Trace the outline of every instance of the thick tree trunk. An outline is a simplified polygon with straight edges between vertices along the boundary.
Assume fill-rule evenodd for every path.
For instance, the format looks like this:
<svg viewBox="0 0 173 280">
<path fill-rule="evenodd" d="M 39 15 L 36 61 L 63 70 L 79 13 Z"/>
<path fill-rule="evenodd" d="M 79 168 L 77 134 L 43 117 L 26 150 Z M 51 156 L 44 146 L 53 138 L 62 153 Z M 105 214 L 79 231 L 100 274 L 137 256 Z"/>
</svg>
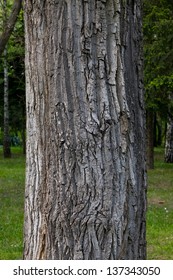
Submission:
<svg viewBox="0 0 173 280">
<path fill-rule="evenodd" d="M 94 0 L 82 1 L 78 0 L 64 1 L 37 1 L 25 0 L 26 58 L 27 110 L 27 164 L 26 185 L 24 259 L 145 259 L 146 253 L 145 229 L 146 193 L 145 143 L 142 68 L 141 43 L 141 6 L 140 1 L 121 2 L 117 0 L 100 1 Z"/>
</svg>

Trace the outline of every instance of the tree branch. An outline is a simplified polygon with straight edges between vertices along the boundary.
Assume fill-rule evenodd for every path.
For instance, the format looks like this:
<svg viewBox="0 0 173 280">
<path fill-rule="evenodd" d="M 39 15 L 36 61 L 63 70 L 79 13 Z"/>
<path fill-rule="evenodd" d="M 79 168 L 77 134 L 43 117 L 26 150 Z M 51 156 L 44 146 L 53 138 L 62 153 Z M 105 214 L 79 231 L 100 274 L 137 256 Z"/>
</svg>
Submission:
<svg viewBox="0 0 173 280">
<path fill-rule="evenodd" d="M 22 0 L 14 0 L 13 8 L 8 20 L 7 21 L 5 25 L 4 31 L 2 33 L 0 37 L 0 55 L 1 55 L 8 41 L 13 30 L 18 16 L 21 8 L 22 2 Z"/>
</svg>

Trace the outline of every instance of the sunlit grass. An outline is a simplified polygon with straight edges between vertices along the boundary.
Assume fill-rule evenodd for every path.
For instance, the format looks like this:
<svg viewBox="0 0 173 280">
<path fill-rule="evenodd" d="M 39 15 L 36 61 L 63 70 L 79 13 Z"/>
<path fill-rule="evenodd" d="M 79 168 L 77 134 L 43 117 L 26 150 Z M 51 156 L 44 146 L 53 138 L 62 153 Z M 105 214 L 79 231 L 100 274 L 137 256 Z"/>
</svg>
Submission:
<svg viewBox="0 0 173 280">
<path fill-rule="evenodd" d="M 2 155 L 2 147 L 0 150 L 0 259 L 22 259 L 23 241 L 23 225 L 24 203 L 24 182 L 25 158 L 22 154 L 20 148 L 16 148 L 12 149 L 12 154 L 13 154 L 11 159 L 4 159 Z"/>
<path fill-rule="evenodd" d="M 173 164 L 164 163 L 163 149 L 157 148 L 155 151 L 155 169 L 148 172 L 148 184 L 149 182 L 148 191 L 148 201 L 147 224 L 147 241 L 148 259 L 163 259 L 167 260 L 169 259 L 173 259 Z"/>
</svg>

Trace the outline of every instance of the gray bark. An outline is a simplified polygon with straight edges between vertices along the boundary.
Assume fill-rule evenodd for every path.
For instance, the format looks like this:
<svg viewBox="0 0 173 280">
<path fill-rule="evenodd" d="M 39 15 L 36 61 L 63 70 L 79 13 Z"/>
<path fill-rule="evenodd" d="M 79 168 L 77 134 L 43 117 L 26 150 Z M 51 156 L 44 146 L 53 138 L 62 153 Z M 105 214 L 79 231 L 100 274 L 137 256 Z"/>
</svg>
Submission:
<svg viewBox="0 0 173 280">
<path fill-rule="evenodd" d="M 25 210 L 24 259 L 146 259 L 145 224 L 146 200 L 145 134 L 143 95 L 141 40 L 141 1 L 123 1 L 113 0 L 103 1 L 93 0 L 83 1 L 79 0 L 63 1 L 37 1 L 25 0 L 26 59 L 27 123 L 27 158 Z"/>
</svg>

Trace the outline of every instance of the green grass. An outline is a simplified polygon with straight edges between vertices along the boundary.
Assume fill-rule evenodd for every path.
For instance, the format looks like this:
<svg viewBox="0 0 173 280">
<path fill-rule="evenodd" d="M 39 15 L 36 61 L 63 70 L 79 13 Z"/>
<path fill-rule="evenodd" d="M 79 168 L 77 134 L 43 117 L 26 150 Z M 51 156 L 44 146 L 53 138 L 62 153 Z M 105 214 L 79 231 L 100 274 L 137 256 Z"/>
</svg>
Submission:
<svg viewBox="0 0 173 280">
<path fill-rule="evenodd" d="M 12 148 L 12 154 L 13 154 L 11 159 L 4 159 L 2 155 L 2 146 L 0 149 L 0 259 L 22 259 L 23 241 L 23 227 L 24 205 L 24 183 L 25 177 L 24 173 L 25 167 L 25 159 L 20 148 Z"/>
<path fill-rule="evenodd" d="M 173 164 L 164 163 L 163 153 L 163 149 L 157 148 L 155 151 L 155 170 L 148 170 L 148 201 L 147 224 L 147 243 L 148 259 L 166 260 L 173 259 Z"/>
<path fill-rule="evenodd" d="M 13 148 L 12 152 L 14 156 L 10 159 L 4 159 L 2 155 L 2 148 L 0 148 L 0 259 L 22 259 L 23 243 L 23 227 L 24 205 L 24 182 L 25 158 L 22 154 L 22 150 L 18 148 Z M 173 164 L 165 164 L 163 158 L 163 149 L 155 149 L 155 169 L 148 172 L 148 201 L 147 224 L 147 245 L 148 259 L 173 259 Z"/>
</svg>

